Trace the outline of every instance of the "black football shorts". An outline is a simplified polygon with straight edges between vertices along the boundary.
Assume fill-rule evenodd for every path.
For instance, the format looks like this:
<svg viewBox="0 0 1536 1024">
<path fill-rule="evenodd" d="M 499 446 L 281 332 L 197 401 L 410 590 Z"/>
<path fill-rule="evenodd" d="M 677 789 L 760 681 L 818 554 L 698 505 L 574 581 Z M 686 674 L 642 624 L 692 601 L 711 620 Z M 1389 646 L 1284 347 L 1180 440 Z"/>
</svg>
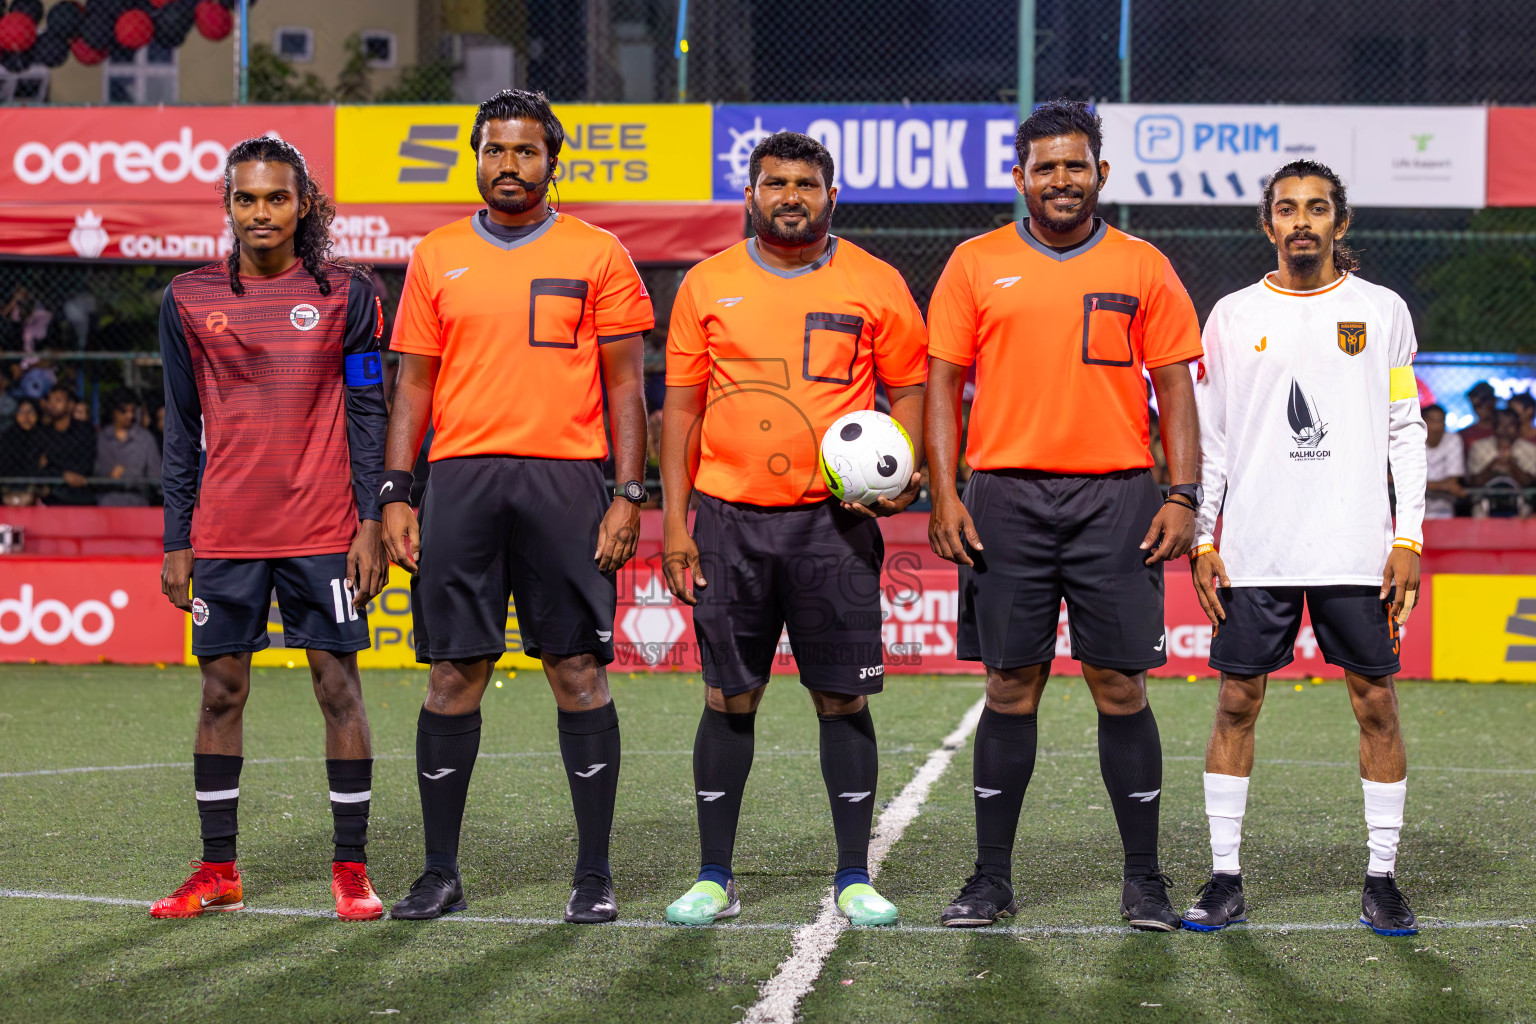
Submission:
<svg viewBox="0 0 1536 1024">
<path fill-rule="evenodd" d="M 1227 618 L 1213 631 L 1209 662 L 1211 668 L 1237 676 L 1255 676 L 1273 672 L 1291 663 L 1305 605 L 1309 611 L 1315 638 L 1326 662 L 1372 679 L 1400 672 L 1400 639 L 1396 621 L 1376 585 L 1335 585 L 1307 587 L 1234 587 L 1217 591 Z"/>
<path fill-rule="evenodd" d="M 1147 565 L 1140 545 L 1163 502 L 1162 493 L 1146 469 L 1095 475 L 1067 475 L 1024 470 L 975 471 L 963 496 L 985 550 L 969 552 L 976 566 L 959 568 L 960 606 L 956 656 L 1002 670 L 1049 662 L 1054 658 L 1061 603 L 1066 600 L 1072 657 L 1089 665 L 1134 673 L 1166 664 L 1163 564 Z"/>
<path fill-rule="evenodd" d="M 473 455 L 434 462 L 421 508 L 421 553 L 411 589 L 417 661 L 499 659 L 507 649 L 507 603 L 512 597 L 525 653 L 533 657 L 592 653 L 602 665 L 613 661 L 612 632 L 616 606 L 616 578 L 600 572 L 594 559 L 601 521 L 611 503 L 598 461 Z"/>
<path fill-rule="evenodd" d="M 274 588 L 283 626 L 284 646 L 348 654 L 372 646 L 365 612 L 353 608 L 354 594 L 347 579 L 346 552 L 273 559 L 195 559 L 192 580 L 192 653 L 199 658 L 255 652 L 269 647 L 268 625 Z"/>
<path fill-rule="evenodd" d="M 849 512 L 832 500 L 804 506 L 768 507 L 724 501 L 701 493 L 693 529 L 707 586 L 699 590 L 693 617 L 705 682 L 730 696 L 751 691 L 767 683 L 781 634 L 787 632 L 802 684 L 810 689 L 850 695 L 875 694 L 882 689 L 884 666 L 881 632 L 880 573 L 885 551 L 878 521 Z"/>
</svg>

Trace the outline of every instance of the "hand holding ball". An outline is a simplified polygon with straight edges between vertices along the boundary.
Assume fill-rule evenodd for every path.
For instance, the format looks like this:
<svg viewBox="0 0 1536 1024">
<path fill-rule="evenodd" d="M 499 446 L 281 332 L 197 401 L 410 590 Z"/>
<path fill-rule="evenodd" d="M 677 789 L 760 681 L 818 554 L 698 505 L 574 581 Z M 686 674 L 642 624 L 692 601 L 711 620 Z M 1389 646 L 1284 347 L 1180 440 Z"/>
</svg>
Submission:
<svg viewBox="0 0 1536 1024">
<path fill-rule="evenodd" d="M 903 428 L 890 416 L 873 409 L 846 414 L 831 425 L 822 439 L 820 449 L 820 469 L 829 490 L 839 500 L 871 507 L 881 498 L 895 499 L 909 485 L 914 471 L 914 453 L 910 439 Z"/>
</svg>

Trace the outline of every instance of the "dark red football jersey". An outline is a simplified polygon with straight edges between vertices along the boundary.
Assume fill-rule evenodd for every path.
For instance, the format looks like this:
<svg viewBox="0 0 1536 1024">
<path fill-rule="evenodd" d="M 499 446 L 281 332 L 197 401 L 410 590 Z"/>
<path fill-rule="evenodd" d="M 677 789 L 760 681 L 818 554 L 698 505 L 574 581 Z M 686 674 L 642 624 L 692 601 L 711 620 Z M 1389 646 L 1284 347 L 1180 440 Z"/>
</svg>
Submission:
<svg viewBox="0 0 1536 1024">
<path fill-rule="evenodd" d="M 382 309 L 370 283 L 334 266 L 328 268 L 329 296 L 300 263 L 274 277 L 242 277 L 244 295 L 233 294 L 226 265 L 222 261 L 176 277 L 165 293 L 159 322 L 166 395 L 164 481 L 167 552 L 191 546 L 200 558 L 279 558 L 347 551 L 361 518 L 379 519 L 376 497 L 387 415 L 382 392 Z"/>
</svg>

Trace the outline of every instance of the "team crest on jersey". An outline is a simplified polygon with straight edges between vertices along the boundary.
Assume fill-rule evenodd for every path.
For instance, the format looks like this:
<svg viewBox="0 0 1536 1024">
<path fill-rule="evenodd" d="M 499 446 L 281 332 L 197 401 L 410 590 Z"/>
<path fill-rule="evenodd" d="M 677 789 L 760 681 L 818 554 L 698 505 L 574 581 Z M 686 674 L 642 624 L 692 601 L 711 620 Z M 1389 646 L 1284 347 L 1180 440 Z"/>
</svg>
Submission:
<svg viewBox="0 0 1536 1024">
<path fill-rule="evenodd" d="M 319 324 L 320 314 L 316 307 L 307 303 L 302 303 L 292 308 L 290 312 L 290 321 L 293 327 L 301 331 L 310 331 Z"/>
<path fill-rule="evenodd" d="M 1352 356 L 1360 354 L 1366 346 L 1367 341 L 1366 332 L 1366 324 L 1362 322 L 1337 322 L 1339 348 L 1346 354 Z"/>
<path fill-rule="evenodd" d="M 194 598 L 191 603 L 193 623 L 198 626 L 203 626 L 209 621 L 209 608 L 206 602 L 200 598 Z"/>
<path fill-rule="evenodd" d="M 1288 421 L 1297 450 L 1290 453 L 1292 459 L 1321 459 L 1329 457 L 1331 453 L 1325 450 L 1320 450 L 1320 446 L 1328 431 L 1314 402 L 1300 387 L 1298 382 L 1293 379 L 1287 404 Z"/>
</svg>

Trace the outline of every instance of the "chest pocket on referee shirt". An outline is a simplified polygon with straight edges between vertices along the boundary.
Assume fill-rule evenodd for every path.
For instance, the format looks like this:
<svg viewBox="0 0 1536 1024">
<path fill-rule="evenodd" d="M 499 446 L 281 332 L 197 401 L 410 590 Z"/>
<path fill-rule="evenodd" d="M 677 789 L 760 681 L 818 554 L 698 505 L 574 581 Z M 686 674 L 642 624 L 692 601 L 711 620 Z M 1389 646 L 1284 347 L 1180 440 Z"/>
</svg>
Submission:
<svg viewBox="0 0 1536 1024">
<path fill-rule="evenodd" d="M 802 374 L 805 380 L 848 386 L 852 384 L 860 340 L 864 325 L 864 319 L 858 315 L 818 312 L 807 313 L 805 320 L 803 365 Z"/>
<path fill-rule="evenodd" d="M 1116 293 L 1088 293 L 1083 296 L 1083 322 L 1081 359 L 1084 364 L 1123 367 L 1130 367 L 1135 363 L 1129 334 L 1139 306 L 1138 296 Z"/>
<path fill-rule="evenodd" d="M 584 317 L 589 288 L 587 280 L 545 278 L 531 280 L 530 289 L 528 338 L 530 346 L 573 349 L 578 347 L 579 332 Z"/>
</svg>

